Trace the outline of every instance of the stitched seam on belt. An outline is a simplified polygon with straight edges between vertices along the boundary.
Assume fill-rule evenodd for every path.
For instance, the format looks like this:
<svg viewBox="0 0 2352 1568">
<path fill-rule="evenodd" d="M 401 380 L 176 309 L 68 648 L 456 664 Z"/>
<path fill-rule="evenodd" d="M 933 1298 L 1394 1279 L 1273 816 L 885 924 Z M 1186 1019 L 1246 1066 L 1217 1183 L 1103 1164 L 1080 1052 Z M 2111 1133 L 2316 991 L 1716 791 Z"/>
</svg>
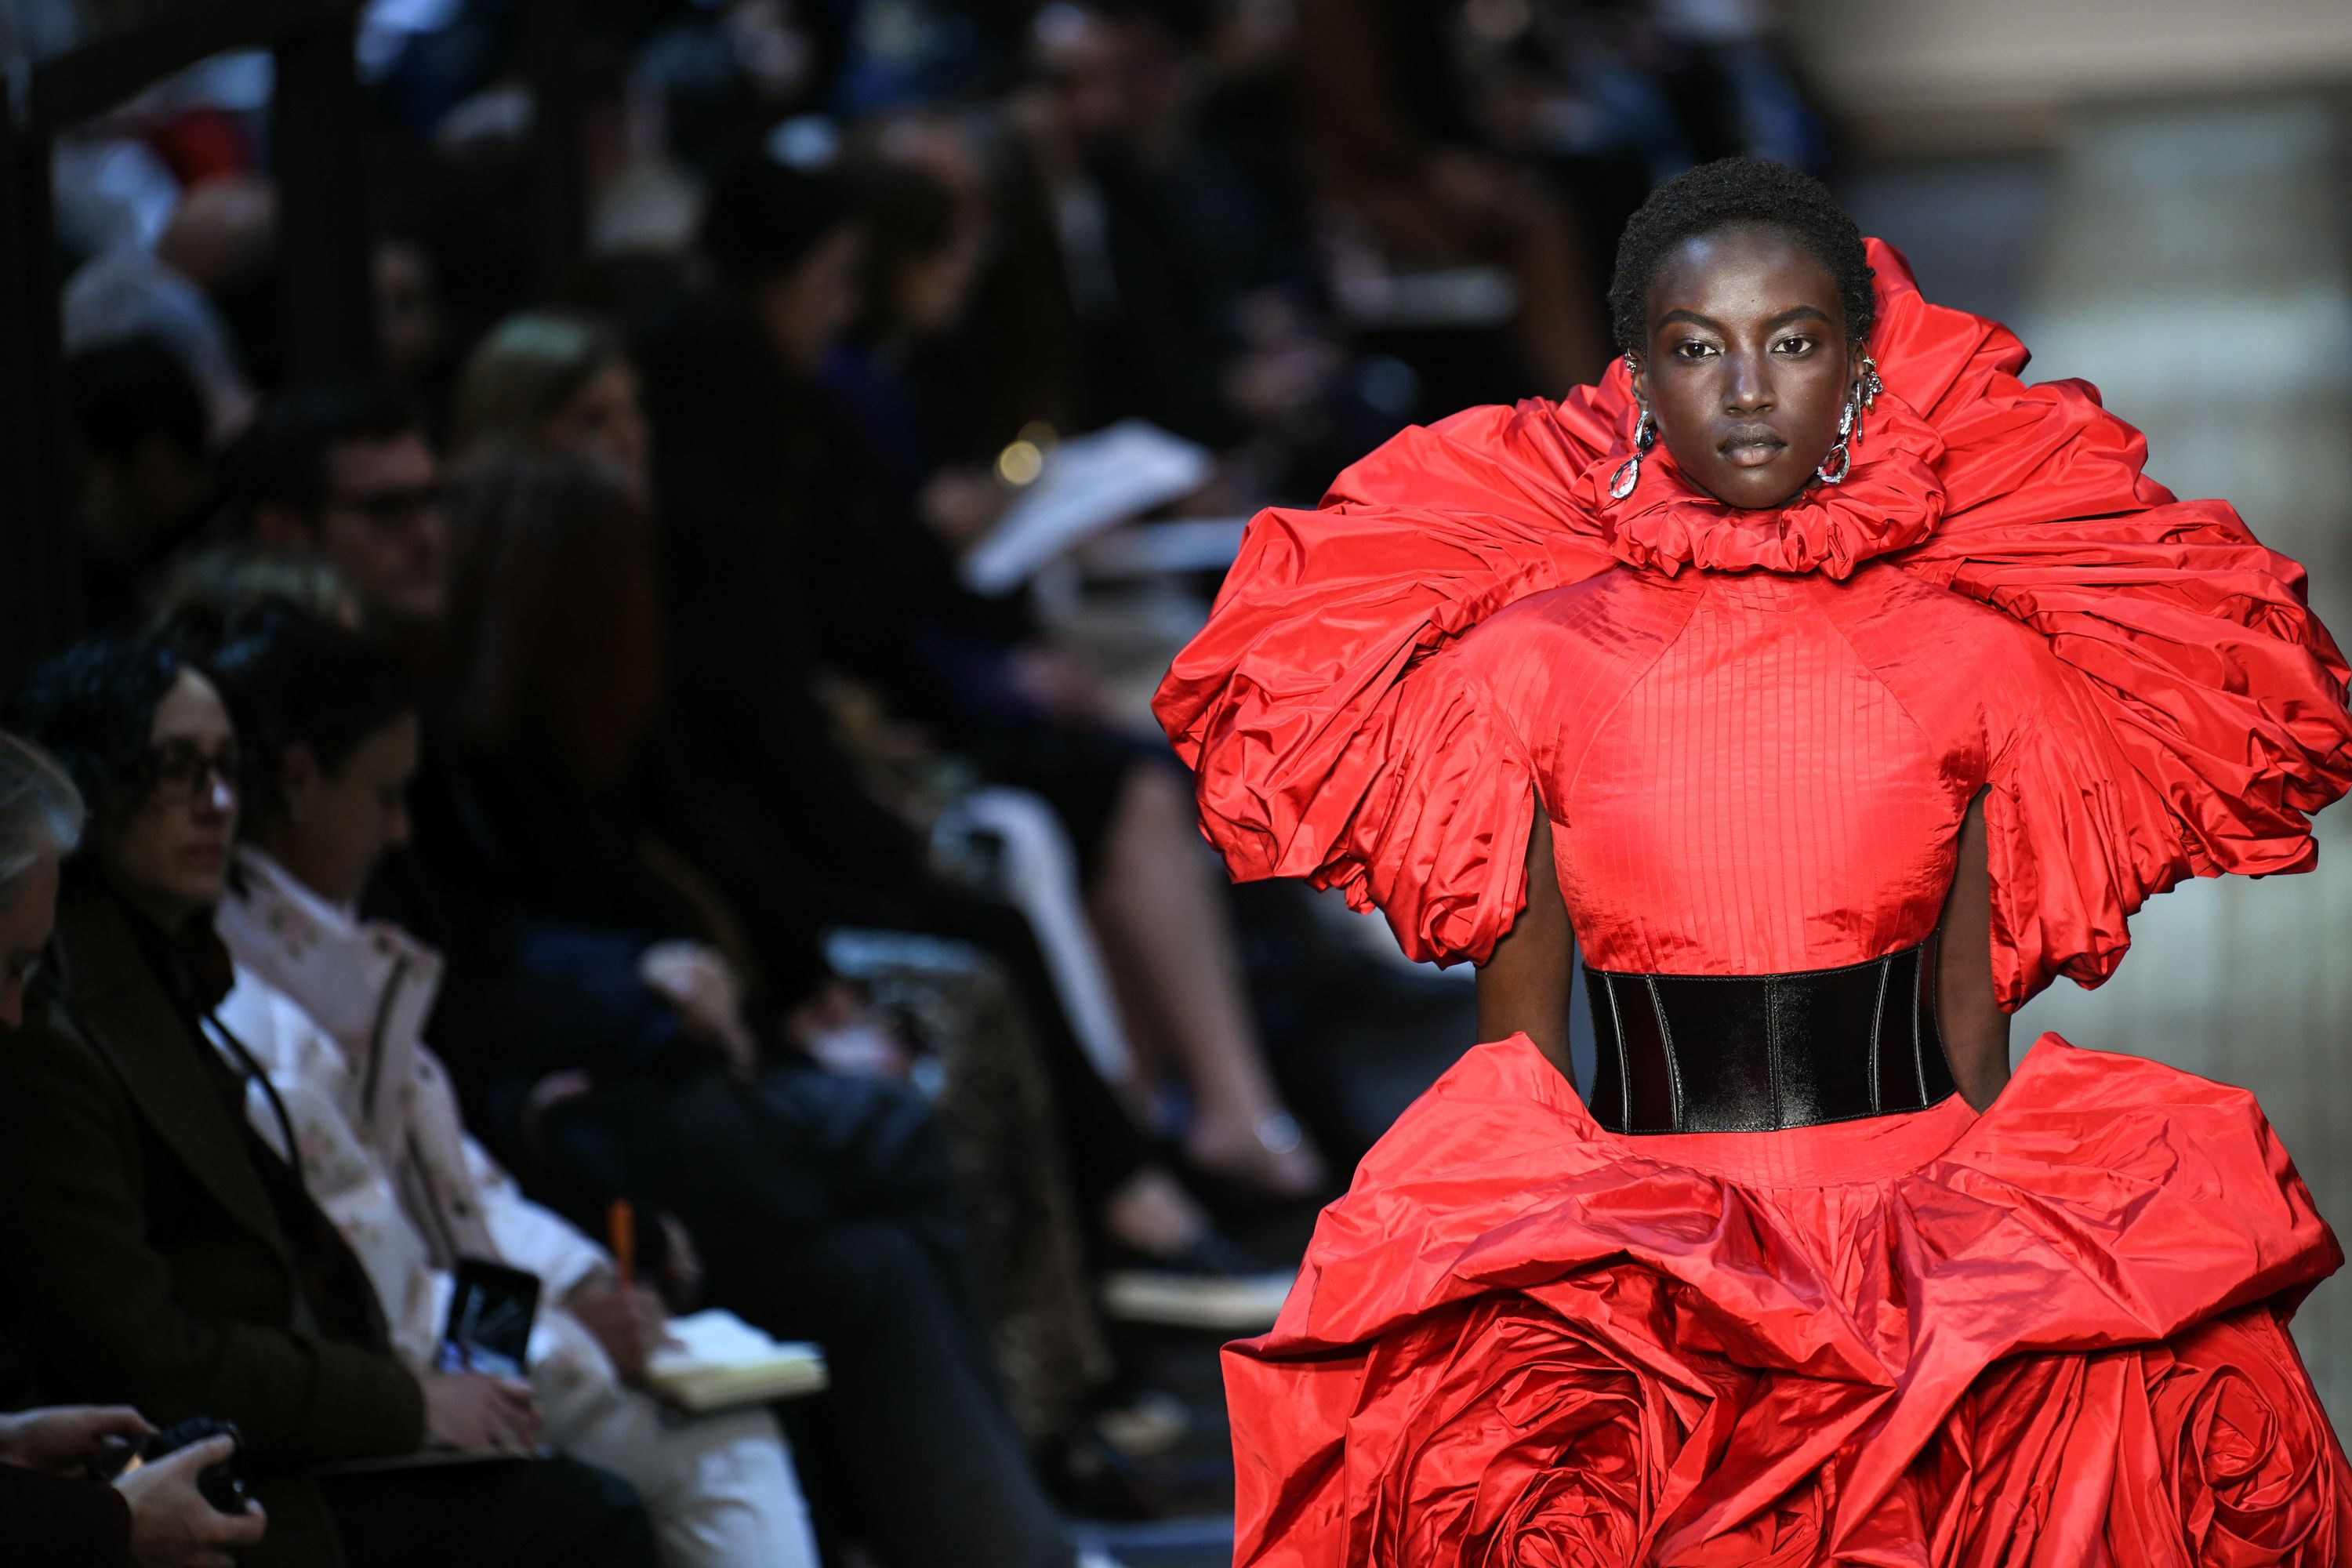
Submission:
<svg viewBox="0 0 2352 1568">
<path fill-rule="evenodd" d="M 1925 1104 L 1927 1100 L 1927 1087 L 1926 1082 L 1919 1019 L 1921 1008 L 1921 991 L 1925 972 L 1925 952 L 1915 964 L 1911 1005 L 1914 1065 L 1917 1089 L 1916 1096 L 1918 1103 Z"/>
<path fill-rule="evenodd" d="M 1779 1001 L 1783 987 L 1769 981 L 1765 987 L 1767 1013 L 1767 1047 L 1768 1086 L 1773 1123 L 1777 1126 L 1786 1122 L 1781 1086 L 1780 1041 L 1778 1026 Z"/>
<path fill-rule="evenodd" d="M 1879 1054 L 1884 1012 L 1892 964 L 1892 958 L 1881 961 L 1876 1001 L 1873 1010 L 1868 1063 L 1869 1102 L 1874 1115 L 1881 1110 L 1883 1104 L 1879 1073 Z"/>
<path fill-rule="evenodd" d="M 1676 1131 L 1682 1131 L 1685 1120 L 1684 1099 L 1677 1058 L 1669 1019 L 1657 988 L 1655 976 L 1643 976 L 1658 1025 L 1669 1074 L 1672 1100 L 1672 1125 Z"/>
<path fill-rule="evenodd" d="M 1600 977 L 1609 1001 L 1614 1030 L 1614 1045 L 1619 1065 L 1622 1110 L 1621 1124 L 1629 1130 L 1633 1128 L 1631 1107 L 1631 1075 L 1622 1016 L 1612 977 L 1602 973 Z M 1592 977 L 1592 972 L 1588 971 L 1588 981 Z"/>
</svg>

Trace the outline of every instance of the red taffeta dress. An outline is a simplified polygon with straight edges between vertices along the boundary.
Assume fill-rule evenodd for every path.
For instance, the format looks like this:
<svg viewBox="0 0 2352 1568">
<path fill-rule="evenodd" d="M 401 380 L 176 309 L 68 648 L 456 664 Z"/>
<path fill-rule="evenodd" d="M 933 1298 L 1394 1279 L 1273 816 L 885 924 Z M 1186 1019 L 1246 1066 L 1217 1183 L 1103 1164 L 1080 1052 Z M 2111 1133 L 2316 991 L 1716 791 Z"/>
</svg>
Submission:
<svg viewBox="0 0 2352 1568">
<path fill-rule="evenodd" d="M 1772 514 L 1734 513 L 1685 484 L 1657 448 L 1626 501 L 1606 497 L 1635 420 L 1622 369 L 1562 402 L 1476 410 L 1401 436 L 1342 476 L 1319 510 L 1259 516 L 1208 627 L 1174 664 L 1157 709 L 1198 780 L 1204 826 L 1239 877 L 1304 876 L 1382 910 L 1416 957 L 1483 960 L 1520 909 L 1532 813 L 1549 817 L 1562 892 L 1586 960 L 1599 970 L 1706 975 L 1780 974 L 1861 963 L 1920 942 L 1937 922 L 1964 812 L 1986 796 L 1999 994 L 2012 1008 L 2060 974 L 2096 984 L 2124 954 L 2128 914 L 2184 876 L 2305 870 L 2314 860 L 2306 817 L 2352 784 L 2344 659 L 2305 607 L 2301 568 L 2260 545 L 2225 504 L 2179 501 L 2141 474 L 2145 444 L 2082 384 L 2022 384 L 2023 347 L 2000 326 L 1925 302 L 1895 252 L 1874 244 L 1884 382 L 1848 479 Z M 2352 1477 L 2285 1329 L 2292 1309 L 2343 1257 L 2258 1106 L 2242 1090 L 2044 1036 L 1981 1118 L 1956 1095 L 1926 1110 L 1791 1131 L 1622 1136 L 1604 1131 L 1523 1036 L 1478 1046 L 1398 1121 L 1326 1214 L 1278 1326 L 1227 1352 L 1244 1564 L 1343 1565 L 2239 1565 L 2352 1563 Z"/>
</svg>

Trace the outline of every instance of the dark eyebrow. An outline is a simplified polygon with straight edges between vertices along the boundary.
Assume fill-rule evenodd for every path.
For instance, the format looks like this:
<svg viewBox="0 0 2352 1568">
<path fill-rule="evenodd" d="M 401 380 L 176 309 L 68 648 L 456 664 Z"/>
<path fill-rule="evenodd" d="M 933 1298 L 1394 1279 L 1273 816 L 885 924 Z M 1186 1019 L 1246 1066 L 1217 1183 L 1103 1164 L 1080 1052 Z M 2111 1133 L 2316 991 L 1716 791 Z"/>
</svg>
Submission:
<svg viewBox="0 0 2352 1568">
<path fill-rule="evenodd" d="M 1664 313 L 1657 323 L 1660 328 L 1677 321 L 1689 323 L 1706 330 L 1720 332 L 1722 328 L 1720 323 L 1701 314 L 1685 310 L 1676 309 Z"/>
<path fill-rule="evenodd" d="M 1831 319 L 1823 310 L 1810 305 L 1798 305 L 1771 317 L 1766 324 L 1768 331 L 1798 320 L 1811 319 L 1831 325 Z M 1701 314 L 1685 310 L 1677 309 L 1663 313 L 1658 323 L 1660 328 L 1677 321 L 1689 323 L 1704 330 L 1720 332 L 1724 331 L 1721 323 Z"/>
</svg>

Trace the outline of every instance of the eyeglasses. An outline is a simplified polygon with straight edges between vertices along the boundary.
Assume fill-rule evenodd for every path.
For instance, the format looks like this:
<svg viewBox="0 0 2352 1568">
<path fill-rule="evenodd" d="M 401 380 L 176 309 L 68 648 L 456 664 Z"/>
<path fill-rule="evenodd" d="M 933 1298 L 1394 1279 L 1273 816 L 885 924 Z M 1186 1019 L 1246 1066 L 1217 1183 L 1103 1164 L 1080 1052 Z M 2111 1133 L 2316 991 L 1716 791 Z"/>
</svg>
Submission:
<svg viewBox="0 0 2352 1568">
<path fill-rule="evenodd" d="M 149 750 L 142 762 L 142 778 L 148 798 L 189 805 L 209 804 L 215 785 L 227 791 L 233 799 L 238 790 L 243 759 L 234 742 L 209 752 L 189 741 L 172 741 Z"/>
<path fill-rule="evenodd" d="M 407 529 L 421 518 L 443 508 L 446 493 L 441 486 L 429 485 L 380 490 L 372 493 L 335 495 L 330 505 L 360 513 L 373 529 L 388 532 Z"/>
</svg>

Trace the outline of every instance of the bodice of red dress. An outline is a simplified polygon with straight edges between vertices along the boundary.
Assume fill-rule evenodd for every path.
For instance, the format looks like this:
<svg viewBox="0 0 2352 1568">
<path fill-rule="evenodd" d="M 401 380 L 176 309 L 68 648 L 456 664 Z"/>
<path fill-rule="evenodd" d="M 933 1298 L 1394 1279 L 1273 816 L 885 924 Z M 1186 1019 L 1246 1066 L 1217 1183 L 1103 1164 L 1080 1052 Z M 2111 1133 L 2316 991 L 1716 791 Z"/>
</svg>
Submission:
<svg viewBox="0 0 2352 1568">
<path fill-rule="evenodd" d="M 1508 724 L 1549 820 L 1562 892 L 1589 963 L 1606 970 L 1706 975 L 1785 973 L 1858 963 L 1922 941 L 1939 916 L 1960 819 L 2006 747 L 2044 700 L 2050 657 L 2028 632 L 2000 614 L 1879 565 L 1841 581 L 1816 575 L 1684 574 L 1674 577 L 1626 567 L 1517 602 L 1464 637 L 1429 686 L 1453 685 Z"/>
</svg>

